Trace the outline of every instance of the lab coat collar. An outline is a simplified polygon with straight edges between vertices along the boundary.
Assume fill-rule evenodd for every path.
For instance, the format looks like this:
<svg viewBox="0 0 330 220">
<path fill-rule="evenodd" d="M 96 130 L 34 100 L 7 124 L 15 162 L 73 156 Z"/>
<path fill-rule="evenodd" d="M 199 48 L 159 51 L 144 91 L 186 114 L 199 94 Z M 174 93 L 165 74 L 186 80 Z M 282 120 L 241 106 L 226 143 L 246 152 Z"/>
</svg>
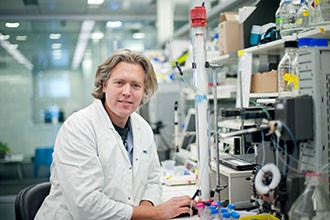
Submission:
<svg viewBox="0 0 330 220">
<path fill-rule="evenodd" d="M 132 131 L 133 137 L 133 155 L 132 164 L 133 162 L 134 175 L 135 175 L 138 169 L 140 162 L 141 155 L 144 151 L 143 149 L 142 136 L 140 126 L 140 122 L 139 124 L 137 117 L 134 115 L 138 113 L 133 113 L 130 118 L 130 123 Z M 101 100 L 99 99 L 95 99 L 94 104 L 97 105 L 100 111 L 106 122 L 107 127 L 112 130 L 115 131 L 115 129 L 111 121 L 111 120 L 106 111 Z M 121 141 L 120 142 L 123 147 L 122 148 L 122 153 L 125 154 L 126 159 L 127 157 L 127 162 L 130 163 L 129 156 L 128 158 L 127 152 Z"/>
</svg>

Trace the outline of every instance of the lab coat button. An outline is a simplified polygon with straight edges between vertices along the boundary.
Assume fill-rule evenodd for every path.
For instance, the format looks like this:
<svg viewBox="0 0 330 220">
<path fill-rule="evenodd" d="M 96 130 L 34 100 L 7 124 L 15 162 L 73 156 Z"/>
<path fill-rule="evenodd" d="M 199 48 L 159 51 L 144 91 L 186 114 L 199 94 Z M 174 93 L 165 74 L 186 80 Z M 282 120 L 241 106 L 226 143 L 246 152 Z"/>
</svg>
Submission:
<svg viewBox="0 0 330 220">
<path fill-rule="evenodd" d="M 133 167 L 129 167 L 129 170 L 133 169 L 131 168 Z"/>
<path fill-rule="evenodd" d="M 134 160 L 138 161 L 138 158 L 137 158 Z"/>
<path fill-rule="evenodd" d="M 130 196 L 129 198 L 128 196 L 128 200 L 131 200 Z"/>
</svg>

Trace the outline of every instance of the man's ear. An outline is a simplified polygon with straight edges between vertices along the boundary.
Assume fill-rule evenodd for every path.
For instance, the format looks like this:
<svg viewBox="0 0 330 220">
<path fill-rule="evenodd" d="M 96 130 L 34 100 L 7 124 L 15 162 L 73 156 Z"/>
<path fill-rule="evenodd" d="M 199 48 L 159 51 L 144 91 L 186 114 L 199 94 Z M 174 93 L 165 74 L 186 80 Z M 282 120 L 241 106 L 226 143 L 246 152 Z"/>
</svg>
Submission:
<svg viewBox="0 0 330 220">
<path fill-rule="evenodd" d="M 106 82 L 103 82 L 102 85 L 102 91 L 105 92 L 106 86 Z"/>
</svg>

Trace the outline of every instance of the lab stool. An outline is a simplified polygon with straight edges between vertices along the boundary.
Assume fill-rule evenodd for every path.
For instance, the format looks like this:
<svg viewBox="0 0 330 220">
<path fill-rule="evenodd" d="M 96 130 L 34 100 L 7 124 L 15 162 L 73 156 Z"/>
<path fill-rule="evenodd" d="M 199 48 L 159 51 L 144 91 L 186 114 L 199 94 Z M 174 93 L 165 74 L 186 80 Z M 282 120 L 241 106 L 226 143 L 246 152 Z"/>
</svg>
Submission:
<svg viewBox="0 0 330 220">
<path fill-rule="evenodd" d="M 47 169 L 47 173 L 46 174 L 48 178 L 50 175 L 50 166 L 52 162 L 52 159 L 53 147 L 38 147 L 35 149 L 34 168 L 34 176 L 36 177 L 40 177 L 40 175 L 39 171 L 43 168 L 43 170 Z M 45 175 L 45 174 L 41 176 L 44 177 Z"/>
</svg>

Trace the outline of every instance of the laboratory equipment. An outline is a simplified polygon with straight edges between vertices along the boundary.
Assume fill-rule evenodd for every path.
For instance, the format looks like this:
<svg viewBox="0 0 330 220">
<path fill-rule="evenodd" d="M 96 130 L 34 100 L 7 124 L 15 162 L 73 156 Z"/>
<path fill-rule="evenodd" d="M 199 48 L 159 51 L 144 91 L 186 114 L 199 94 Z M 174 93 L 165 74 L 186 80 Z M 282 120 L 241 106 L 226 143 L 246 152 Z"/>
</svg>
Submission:
<svg viewBox="0 0 330 220">
<path fill-rule="evenodd" d="M 210 180 L 209 173 L 210 175 L 209 159 L 209 147 L 210 145 L 208 135 L 208 126 L 209 122 L 208 113 L 208 101 L 207 97 L 208 91 L 208 79 L 206 71 L 206 28 L 207 24 L 206 19 L 206 9 L 203 4 L 202 6 L 196 6 L 190 10 L 191 26 L 191 34 L 193 50 L 193 60 L 192 65 L 193 69 L 195 93 L 195 105 L 197 117 L 196 118 L 196 122 L 197 142 L 199 154 L 199 168 L 198 179 L 200 183 L 201 191 L 201 196 L 200 196 L 203 201 L 207 201 L 211 199 Z"/>
</svg>

